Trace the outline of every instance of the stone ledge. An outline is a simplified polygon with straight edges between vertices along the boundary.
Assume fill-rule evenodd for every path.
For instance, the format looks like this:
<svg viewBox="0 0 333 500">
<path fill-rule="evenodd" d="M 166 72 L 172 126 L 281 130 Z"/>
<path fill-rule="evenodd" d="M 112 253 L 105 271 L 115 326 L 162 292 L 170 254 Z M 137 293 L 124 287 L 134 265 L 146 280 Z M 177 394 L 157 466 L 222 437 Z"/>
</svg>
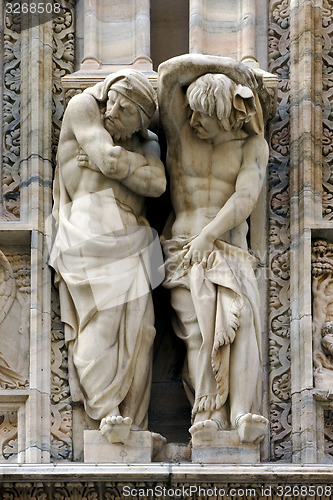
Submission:
<svg viewBox="0 0 333 500">
<path fill-rule="evenodd" d="M 136 464 L 98 464 L 68 463 L 66 464 L 27 464 L 21 465 L 5 464 L 0 466 L 0 482 L 25 482 L 34 481 L 43 482 L 62 481 L 66 482 L 77 481 L 81 482 L 90 481 L 106 481 L 121 482 L 128 481 L 132 482 L 141 481 L 170 482 L 174 483 L 185 482 L 200 483 L 206 481 L 220 483 L 227 483 L 238 482 L 247 483 L 260 482 L 274 484 L 278 483 L 297 484 L 325 484 L 332 475 L 332 464 L 300 465 L 291 465 L 287 464 L 275 465 L 229 465 L 207 464 L 168 464 L 164 463 Z"/>
</svg>

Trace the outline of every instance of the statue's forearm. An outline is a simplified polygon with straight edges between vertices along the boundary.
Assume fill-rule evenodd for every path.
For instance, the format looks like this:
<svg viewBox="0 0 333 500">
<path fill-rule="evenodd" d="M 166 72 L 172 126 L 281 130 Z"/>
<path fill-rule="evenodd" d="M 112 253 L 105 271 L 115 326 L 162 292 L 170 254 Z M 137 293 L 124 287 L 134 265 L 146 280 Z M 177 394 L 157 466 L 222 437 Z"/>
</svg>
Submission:
<svg viewBox="0 0 333 500">
<path fill-rule="evenodd" d="M 187 85 L 204 74 L 209 73 L 221 73 L 225 74 L 238 83 L 254 88 L 256 85 L 256 80 L 251 70 L 243 64 L 229 57 L 211 56 L 199 54 L 188 54 L 175 57 L 162 63 L 159 67 L 160 88 L 166 85 L 168 87 L 177 84 L 180 86 Z"/>
<path fill-rule="evenodd" d="M 257 200 L 252 195 L 249 190 L 247 193 L 240 191 L 233 194 L 211 222 L 202 230 L 205 236 L 212 241 L 214 241 L 227 232 L 243 223 L 249 216 L 252 212 Z"/>
<path fill-rule="evenodd" d="M 161 195 L 165 191 L 166 187 L 166 181 L 163 169 L 159 169 L 158 167 L 147 165 L 145 165 L 138 168 L 129 176 L 122 180 L 122 183 L 132 191 L 140 195 L 144 196 L 153 197 L 157 197 Z"/>
</svg>

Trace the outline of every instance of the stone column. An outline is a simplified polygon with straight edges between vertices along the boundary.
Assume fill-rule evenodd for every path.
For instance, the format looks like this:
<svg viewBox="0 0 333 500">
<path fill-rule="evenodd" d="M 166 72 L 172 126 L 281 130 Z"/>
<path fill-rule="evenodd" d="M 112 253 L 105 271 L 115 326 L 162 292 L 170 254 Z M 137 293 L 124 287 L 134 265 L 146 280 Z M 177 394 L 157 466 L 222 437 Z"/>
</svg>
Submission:
<svg viewBox="0 0 333 500">
<path fill-rule="evenodd" d="M 86 67 L 90 65 L 93 67 L 99 68 L 101 63 L 98 57 L 98 42 L 97 37 L 98 33 L 97 6 L 97 0 L 88 0 L 84 2 L 84 58 L 82 62 Z"/>
<path fill-rule="evenodd" d="M 322 190 L 321 169 L 322 158 L 321 147 L 322 105 L 322 0 L 290 0 L 290 18 L 291 22 L 290 37 L 290 130 L 291 138 L 290 157 L 291 237 L 291 251 L 290 258 L 291 280 L 290 300 L 291 306 L 291 370 L 293 457 L 293 462 L 312 463 L 317 462 L 316 415 L 316 403 L 313 396 L 313 371 L 311 298 L 311 244 L 312 228 L 322 226 L 322 209 L 321 194 Z"/>
<path fill-rule="evenodd" d="M 221 2 L 217 0 L 190 0 L 189 50 L 193 53 L 199 53 L 228 56 L 243 61 L 250 66 L 258 67 L 258 59 L 260 54 L 260 66 L 266 69 L 267 57 L 262 49 L 259 30 L 257 24 L 260 23 L 260 31 L 266 29 L 267 15 L 265 11 L 266 3 L 261 0 L 235 0 L 231 2 Z M 260 16 L 256 15 L 259 8 Z"/>
<path fill-rule="evenodd" d="M 25 138 L 21 145 L 21 220 L 31 228 L 31 296 L 30 319 L 30 383 L 29 398 L 26 405 L 27 432 L 26 439 L 26 462 L 50 462 L 50 427 L 51 423 L 50 406 L 50 364 L 51 350 L 50 327 L 50 272 L 47 265 L 47 251 L 45 243 L 45 217 L 49 215 L 51 210 L 52 167 L 51 162 L 52 132 L 52 20 L 42 24 L 30 15 L 24 19 L 22 27 L 21 64 L 22 79 L 21 92 L 21 136 Z"/>
<path fill-rule="evenodd" d="M 241 4 L 241 23 L 240 42 L 241 48 L 240 52 L 241 56 L 241 60 L 249 65 L 257 63 L 256 54 L 256 4 L 255 0 L 243 0 Z"/>
<path fill-rule="evenodd" d="M 239 28 L 238 24 L 240 4 L 240 0 L 236 0 L 233 2 L 221 2 L 218 0 L 190 0 L 189 52 L 194 53 L 198 53 L 228 56 L 240 59 L 239 48 Z"/>
<path fill-rule="evenodd" d="M 150 7 L 149 0 L 126 0 L 109 2 L 105 0 L 81 0 L 84 12 L 84 56 L 81 66 L 81 71 L 88 72 L 101 71 L 106 74 L 130 65 L 146 71 L 152 70 L 152 62 L 150 58 Z"/>
</svg>

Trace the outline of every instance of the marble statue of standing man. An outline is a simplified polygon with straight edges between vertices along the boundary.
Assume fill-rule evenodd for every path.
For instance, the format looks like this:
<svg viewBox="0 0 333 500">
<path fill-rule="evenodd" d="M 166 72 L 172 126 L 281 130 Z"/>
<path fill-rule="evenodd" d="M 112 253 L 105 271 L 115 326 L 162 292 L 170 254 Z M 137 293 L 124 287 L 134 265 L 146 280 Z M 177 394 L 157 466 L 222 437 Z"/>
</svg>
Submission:
<svg viewBox="0 0 333 500">
<path fill-rule="evenodd" d="M 151 84 L 141 72 L 130 69 L 109 75 L 106 79 L 71 99 L 64 114 L 58 149 L 58 164 L 54 187 L 54 214 L 57 230 L 51 261 L 59 279 L 61 317 L 65 325 L 65 335 L 69 353 L 71 393 L 74 401 L 82 401 L 89 417 L 99 422 L 102 434 L 111 442 L 125 442 L 131 430 L 146 429 L 151 383 L 152 347 L 155 334 L 153 306 L 150 291 L 157 284 L 159 277 L 151 267 L 152 260 L 162 257 L 157 237 L 153 233 L 144 216 L 145 196 L 158 197 L 165 191 L 166 181 L 157 138 L 147 127 L 155 109 L 154 95 Z"/>
<path fill-rule="evenodd" d="M 255 259 L 247 252 L 247 219 L 253 210 L 263 186 L 268 158 L 268 147 L 263 135 L 263 116 L 256 89 L 258 85 L 251 70 L 229 58 L 193 54 L 176 57 L 161 64 L 159 68 L 159 101 L 161 122 L 167 139 L 167 166 L 170 176 L 171 195 L 174 214 L 165 230 L 166 279 L 165 286 L 171 289 L 171 300 L 175 315 L 174 327 L 177 334 L 186 343 L 187 353 L 184 380 L 186 390 L 192 403 L 192 426 L 189 433 L 211 440 L 219 429 L 237 429 L 241 442 L 253 442 L 266 433 L 268 420 L 259 413 L 261 356 L 260 347 L 259 296 L 253 268 Z"/>
</svg>

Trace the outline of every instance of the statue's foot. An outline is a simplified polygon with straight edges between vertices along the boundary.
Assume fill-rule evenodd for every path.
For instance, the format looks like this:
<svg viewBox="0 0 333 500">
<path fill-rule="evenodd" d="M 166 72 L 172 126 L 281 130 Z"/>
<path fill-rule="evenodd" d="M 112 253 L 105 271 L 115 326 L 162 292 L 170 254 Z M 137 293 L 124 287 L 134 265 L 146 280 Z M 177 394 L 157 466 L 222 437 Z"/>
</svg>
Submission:
<svg viewBox="0 0 333 500">
<path fill-rule="evenodd" d="M 189 430 L 192 436 L 196 436 L 198 438 L 203 441 L 209 441 L 213 440 L 216 436 L 217 431 L 224 429 L 221 424 L 218 420 L 212 419 L 205 419 L 207 420 L 200 421 L 191 426 Z"/>
<path fill-rule="evenodd" d="M 100 425 L 100 430 L 103 436 L 111 443 L 125 443 L 129 435 L 131 427 L 132 421 L 131 417 L 123 417 L 119 415 L 111 415 L 102 419 Z"/>
<path fill-rule="evenodd" d="M 237 417 L 236 422 L 236 428 L 238 432 L 239 437 L 242 442 L 250 443 L 255 441 L 266 433 L 268 426 L 268 420 L 264 417 L 260 415 L 248 413 Z"/>
<path fill-rule="evenodd" d="M 159 433 L 151 432 L 153 449 L 152 453 L 152 457 L 155 457 L 163 448 L 167 443 L 167 439 Z"/>
</svg>

